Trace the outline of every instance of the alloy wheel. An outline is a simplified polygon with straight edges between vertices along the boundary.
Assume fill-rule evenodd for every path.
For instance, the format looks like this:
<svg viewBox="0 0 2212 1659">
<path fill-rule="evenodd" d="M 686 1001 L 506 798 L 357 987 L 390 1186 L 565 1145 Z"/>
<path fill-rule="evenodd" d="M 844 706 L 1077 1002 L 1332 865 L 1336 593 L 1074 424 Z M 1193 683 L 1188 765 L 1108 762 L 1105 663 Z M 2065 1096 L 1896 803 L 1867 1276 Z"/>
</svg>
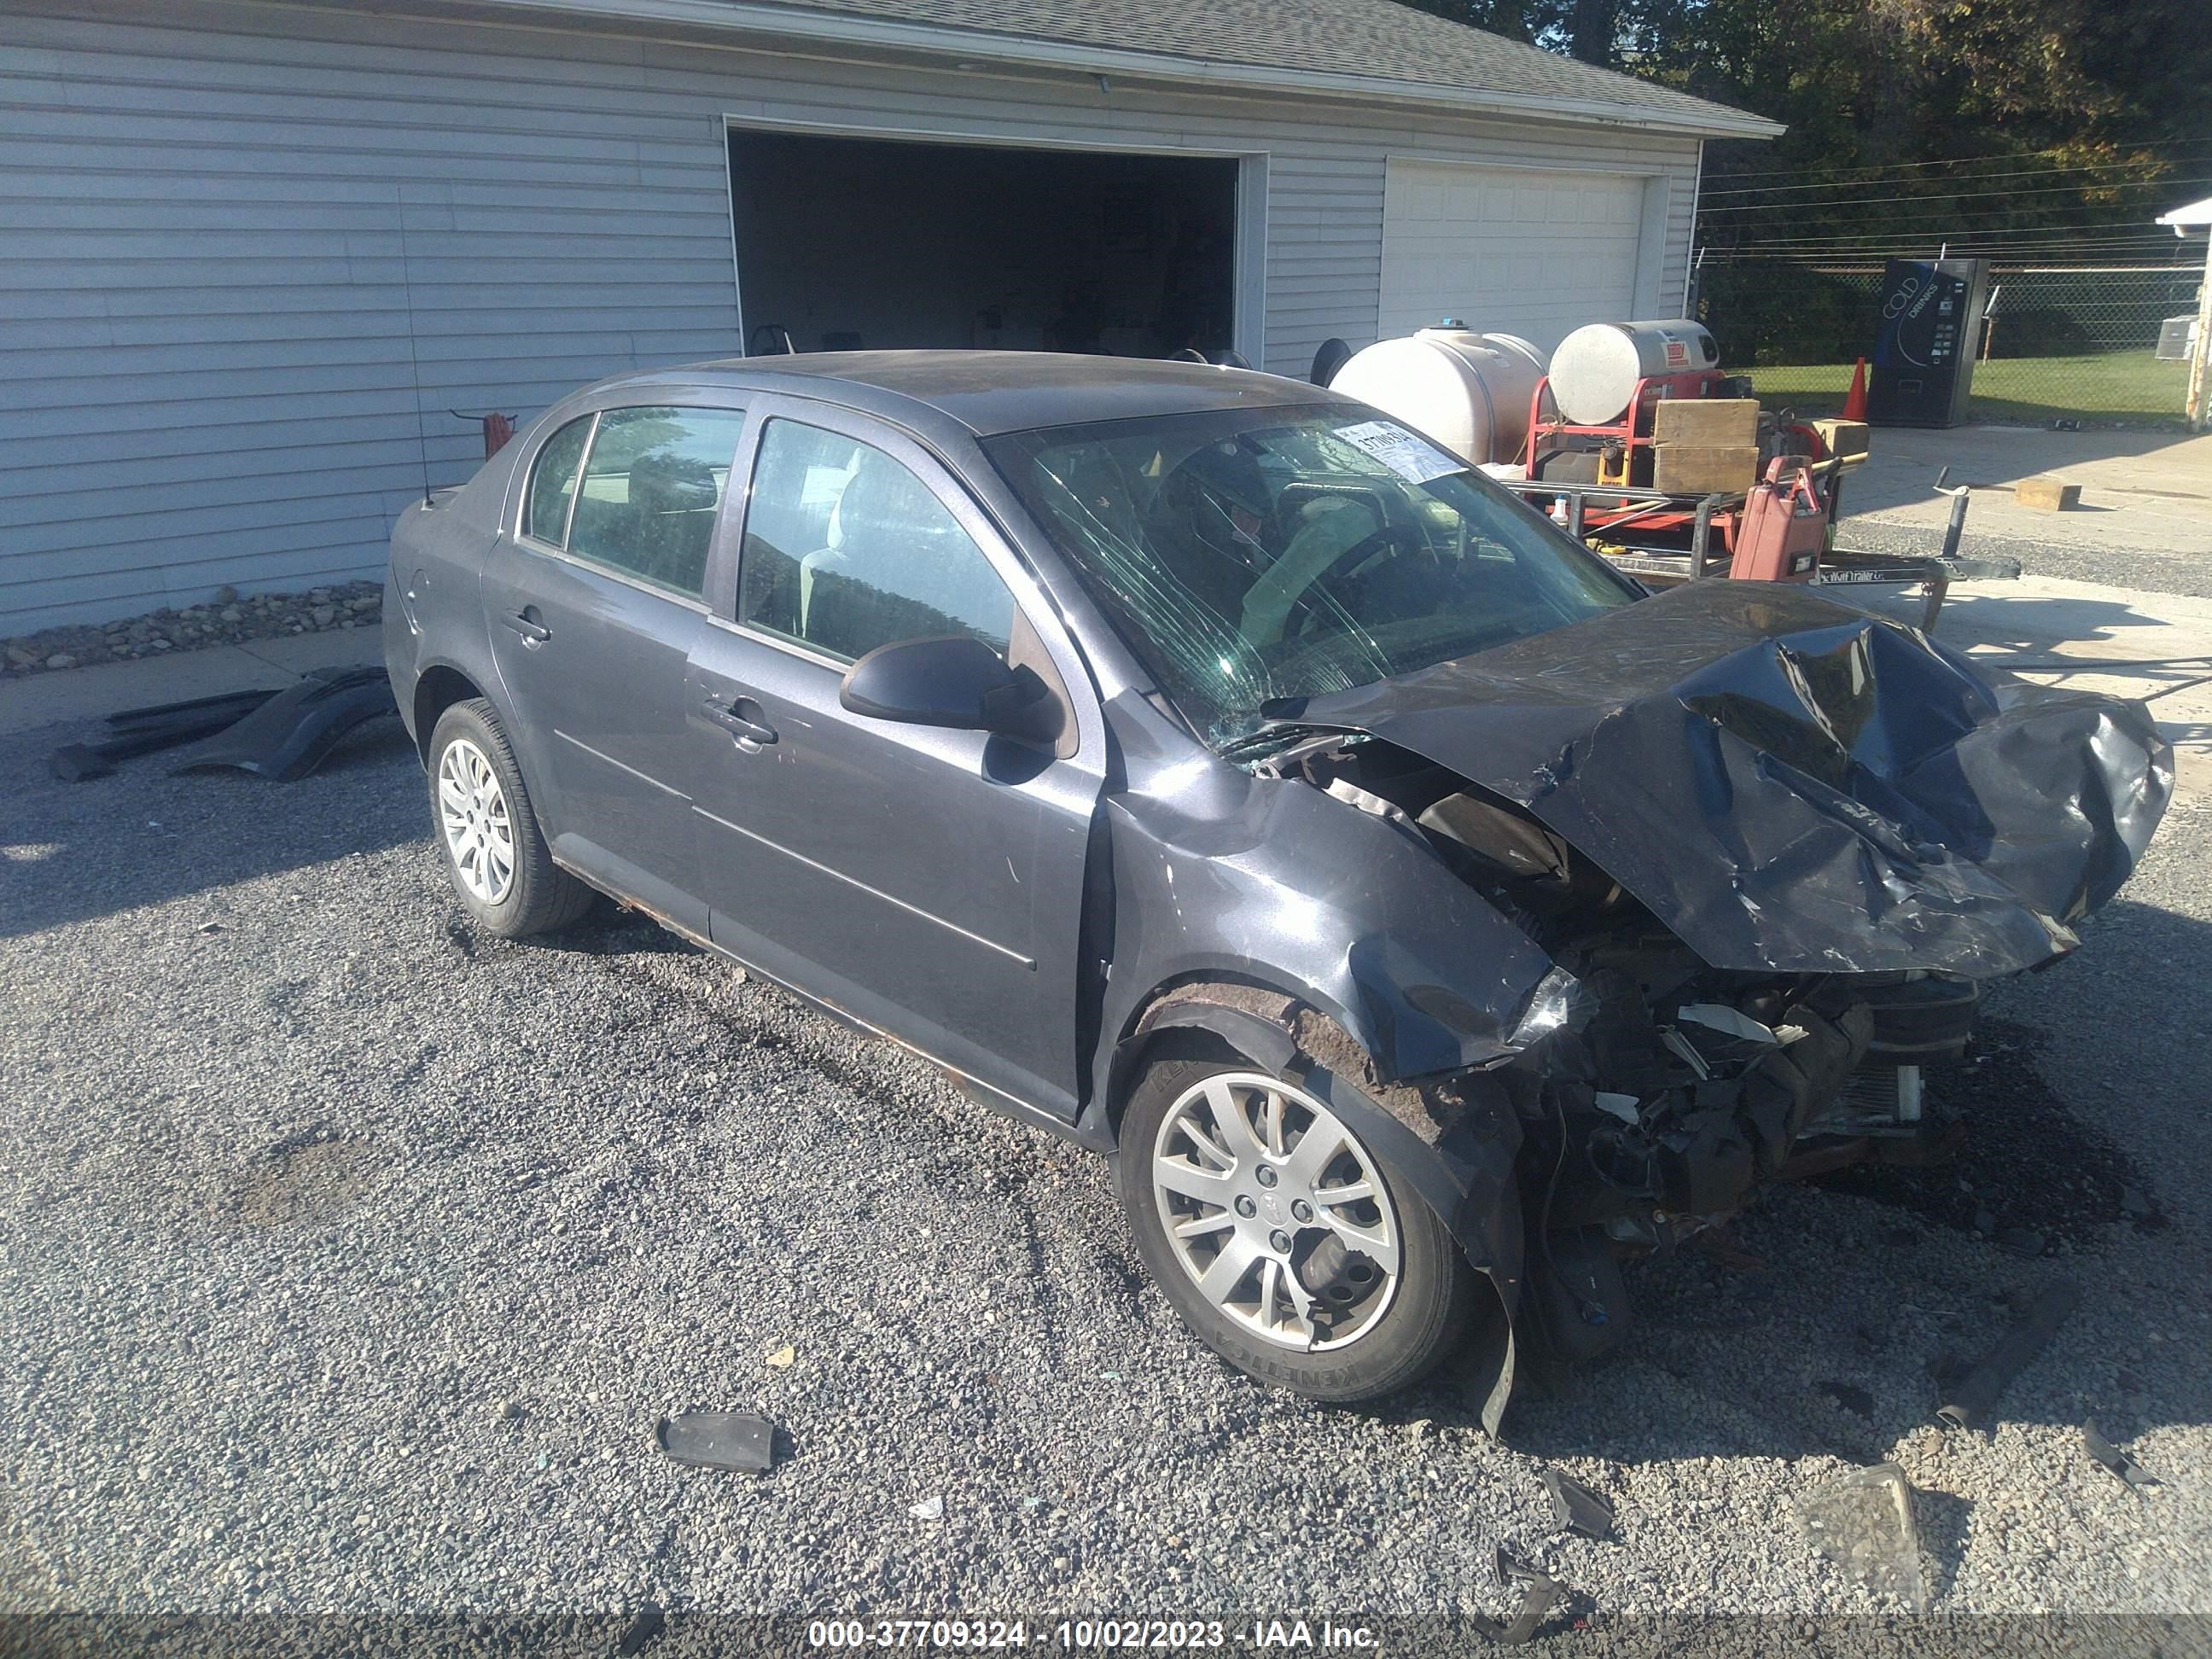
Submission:
<svg viewBox="0 0 2212 1659">
<path fill-rule="evenodd" d="M 1219 1313 L 1270 1343 L 1304 1352 L 1344 1347 L 1372 1328 L 1391 1305 L 1401 1271 L 1401 1234 L 1389 1194 L 1372 1157 L 1322 1101 L 1304 1090 L 1263 1073 L 1229 1072 L 1204 1078 L 1178 1097 L 1165 1115 L 1152 1149 L 1152 1176 L 1158 1215 L 1172 1252 L 1206 1300 Z"/>
<path fill-rule="evenodd" d="M 488 756 L 471 739 L 458 737 L 443 750 L 438 768 L 438 795 L 441 826 L 453 866 L 468 893 L 488 906 L 500 904 L 513 887 L 516 857 L 513 823 L 506 799 Z"/>
</svg>

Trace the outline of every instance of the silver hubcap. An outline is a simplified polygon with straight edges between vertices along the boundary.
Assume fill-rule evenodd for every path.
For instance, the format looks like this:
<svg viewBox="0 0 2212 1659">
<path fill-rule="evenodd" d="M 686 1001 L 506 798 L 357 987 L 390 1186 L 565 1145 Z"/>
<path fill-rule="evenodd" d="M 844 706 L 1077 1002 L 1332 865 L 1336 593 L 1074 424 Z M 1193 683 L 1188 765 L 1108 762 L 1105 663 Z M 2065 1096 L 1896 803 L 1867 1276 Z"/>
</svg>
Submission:
<svg viewBox="0 0 2212 1659">
<path fill-rule="evenodd" d="M 1182 1095 L 1167 1114 L 1152 1149 L 1152 1176 L 1158 1212 L 1172 1250 L 1203 1296 L 1226 1316 L 1273 1344 L 1319 1352 L 1354 1342 L 1388 1311 L 1401 1272 L 1400 1231 L 1389 1196 L 1370 1155 L 1322 1101 L 1264 1073 L 1226 1073 L 1206 1079 Z M 1326 1281 L 1310 1289 L 1301 1269 Z"/>
<path fill-rule="evenodd" d="M 514 863 L 514 832 L 508 808 L 489 758 L 472 741 L 463 737 L 450 743 L 441 756 L 438 771 L 438 794 L 441 824 L 451 860 L 468 893 L 484 903 L 498 904 L 513 887 Z"/>
</svg>

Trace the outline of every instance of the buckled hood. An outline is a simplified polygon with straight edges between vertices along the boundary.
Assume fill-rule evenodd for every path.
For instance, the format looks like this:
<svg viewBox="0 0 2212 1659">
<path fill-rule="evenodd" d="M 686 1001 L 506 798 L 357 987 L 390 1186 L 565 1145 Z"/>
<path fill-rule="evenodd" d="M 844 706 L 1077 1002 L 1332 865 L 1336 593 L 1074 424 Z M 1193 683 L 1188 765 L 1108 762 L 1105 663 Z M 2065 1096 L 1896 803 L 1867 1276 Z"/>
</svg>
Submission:
<svg viewBox="0 0 2212 1659">
<path fill-rule="evenodd" d="M 1595 618 L 1436 668 L 1268 712 L 1309 725 L 1362 731 L 1415 753 L 1524 808 L 1613 877 L 1713 968 L 1863 974 L 1920 968 L 1986 979 L 2031 968 L 2075 945 L 2075 925 L 2110 899 L 2134 867 L 2168 803 L 2172 754 L 2142 702 L 1994 678 L 1919 633 L 1789 586 L 1713 580 L 1692 583 Z"/>
</svg>

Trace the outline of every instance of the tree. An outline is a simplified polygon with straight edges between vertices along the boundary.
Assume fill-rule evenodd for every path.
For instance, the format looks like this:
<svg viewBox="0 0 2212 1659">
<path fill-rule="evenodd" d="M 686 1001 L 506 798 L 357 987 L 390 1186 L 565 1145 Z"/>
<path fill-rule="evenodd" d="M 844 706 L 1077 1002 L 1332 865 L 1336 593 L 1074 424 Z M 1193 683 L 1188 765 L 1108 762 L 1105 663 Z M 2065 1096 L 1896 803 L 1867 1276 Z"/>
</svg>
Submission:
<svg viewBox="0 0 2212 1659">
<path fill-rule="evenodd" d="M 2212 6 L 2204 0 L 1409 0 L 1409 3 L 1587 62 L 1613 67 L 1788 123 L 1789 132 L 1775 143 L 1718 143 L 1708 147 L 1706 241 L 1754 241 L 1783 220 L 1798 237 L 1954 222 L 1960 233 L 2100 236 L 2190 196 L 2212 193 Z M 1852 185 L 1880 177 L 1879 191 Z"/>
<path fill-rule="evenodd" d="M 1419 9 L 1597 65 L 1617 67 L 1622 62 L 1624 21 L 1633 0 L 1407 0 Z"/>
</svg>

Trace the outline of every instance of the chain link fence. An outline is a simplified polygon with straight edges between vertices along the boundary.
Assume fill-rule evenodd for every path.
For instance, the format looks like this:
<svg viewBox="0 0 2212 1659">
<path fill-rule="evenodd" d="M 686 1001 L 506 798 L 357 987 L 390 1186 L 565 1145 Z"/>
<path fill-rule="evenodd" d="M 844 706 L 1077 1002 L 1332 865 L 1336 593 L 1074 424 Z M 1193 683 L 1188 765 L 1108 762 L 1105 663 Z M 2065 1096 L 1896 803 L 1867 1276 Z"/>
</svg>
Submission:
<svg viewBox="0 0 2212 1659">
<path fill-rule="evenodd" d="M 2104 427 L 2180 425 L 2185 420 L 2188 364 L 2156 357 L 2162 324 L 2169 318 L 2195 313 L 2204 267 L 2195 261 L 2185 266 L 1992 266 L 1992 303 L 1984 327 L 1972 385 L 1972 418 L 1983 422 L 2039 424 L 2063 420 Z M 1707 259 L 1699 268 L 1692 313 L 1714 333 L 1730 370 L 1750 373 L 1762 401 L 1810 414 L 1840 410 L 1856 357 L 1871 355 L 1879 327 L 1883 270 L 1880 264 L 1805 264 L 1750 259 Z"/>
</svg>

